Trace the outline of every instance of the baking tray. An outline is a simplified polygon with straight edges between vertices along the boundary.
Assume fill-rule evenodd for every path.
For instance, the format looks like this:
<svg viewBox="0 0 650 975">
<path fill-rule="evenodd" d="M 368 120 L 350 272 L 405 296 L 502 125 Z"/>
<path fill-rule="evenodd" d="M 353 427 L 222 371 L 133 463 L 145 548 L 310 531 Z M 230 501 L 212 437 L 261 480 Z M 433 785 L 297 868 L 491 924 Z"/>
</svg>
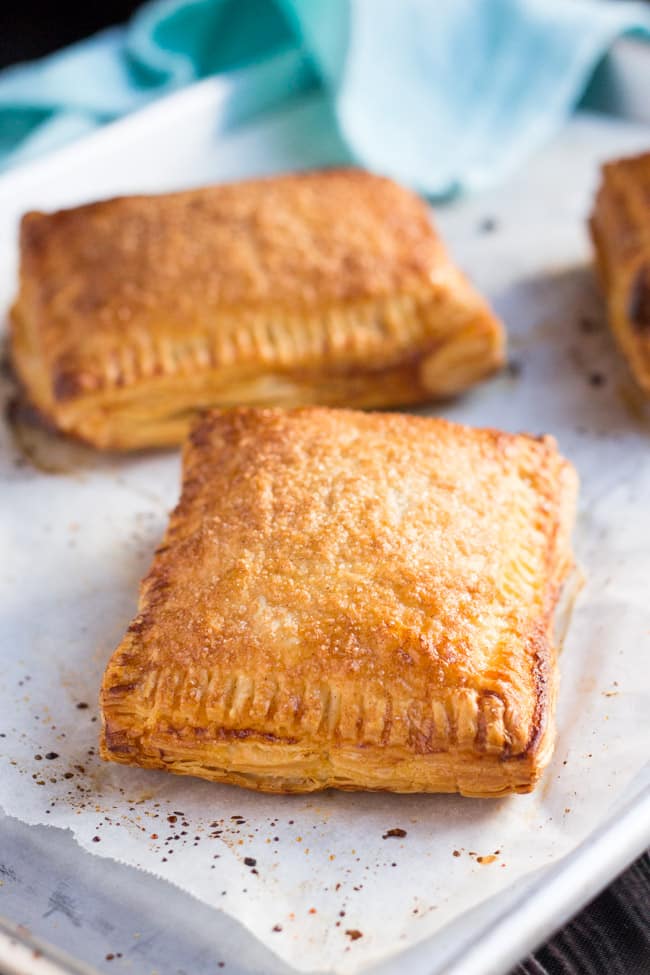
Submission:
<svg viewBox="0 0 650 975">
<path fill-rule="evenodd" d="M 50 208 L 122 192 L 157 191 L 285 169 L 345 161 L 345 150 L 321 123 L 329 108 L 317 94 L 300 98 L 265 129 L 262 143 L 258 124 L 249 121 L 258 111 L 273 109 L 287 78 L 302 82 L 305 68 L 298 57 L 288 55 L 232 79 L 209 80 L 170 97 L 67 148 L 0 179 L 0 302 L 8 304 L 16 270 L 15 230 L 20 213 L 32 207 Z M 116 862 L 93 857 L 78 847 L 68 833 L 0 817 L 0 912 L 8 918 L 0 927 L 0 965 L 17 972 L 27 956 L 16 959 L 18 951 L 32 952 L 30 964 L 46 971 L 112 970 L 211 973 L 220 960 L 228 972 L 292 972 L 234 919 L 199 902 L 171 884 Z M 372 968 L 374 975 L 389 975 L 406 970 L 424 975 L 500 975 L 581 907 L 650 843 L 650 787 L 647 774 L 627 790 L 629 798 L 575 850 L 553 865 L 523 878 L 504 893 L 470 910 L 440 932 L 398 956 Z M 572 122 L 538 163 L 535 179 L 554 172 L 560 180 L 565 167 L 582 164 L 593 181 L 594 159 L 633 151 L 650 144 L 650 129 L 602 117 L 584 116 Z M 441 210 L 437 216 L 447 239 L 480 282 L 478 226 L 519 220 L 526 211 L 521 182 L 517 194 L 491 194 Z"/>
</svg>

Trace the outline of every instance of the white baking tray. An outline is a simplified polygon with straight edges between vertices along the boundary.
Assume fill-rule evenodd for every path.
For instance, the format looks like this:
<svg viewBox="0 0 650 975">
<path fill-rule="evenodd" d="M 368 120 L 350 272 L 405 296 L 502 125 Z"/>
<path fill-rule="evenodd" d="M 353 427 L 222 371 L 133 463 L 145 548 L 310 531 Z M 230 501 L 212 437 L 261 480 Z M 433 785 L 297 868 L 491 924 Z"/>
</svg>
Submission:
<svg viewBox="0 0 650 975">
<path fill-rule="evenodd" d="M 59 207 L 118 193 L 158 191 L 276 171 L 345 161 L 345 151 L 322 123 L 330 110 L 318 94 L 306 96 L 263 122 L 250 121 L 261 109 L 270 110 L 285 78 L 300 78 L 304 69 L 298 58 L 288 55 L 241 78 L 205 81 L 44 159 L 0 178 L 0 302 L 6 307 L 15 284 L 17 219 L 26 209 Z M 149 971 L 164 958 L 170 970 L 213 971 L 215 957 L 227 957 L 227 971 L 288 972 L 292 969 L 259 947 L 250 933 L 222 914 L 199 904 L 177 888 L 125 866 L 89 856 L 58 830 L 22 826 L 4 816 L 0 821 L 0 860 L 8 870 L 0 894 L 0 909 L 10 920 L 0 932 L 0 963 L 8 967 L 26 933 L 13 927 L 18 922 L 99 970 L 114 971 L 127 962 L 131 971 Z M 585 116 L 570 123 L 558 141 L 509 187 L 438 210 L 437 219 L 456 256 L 507 317 L 528 301 L 551 318 L 558 313 L 556 290 L 564 301 L 574 301 L 585 286 L 591 315 L 598 301 L 589 285 L 567 286 L 561 276 L 566 260 L 587 255 L 583 220 L 594 183 L 597 160 L 650 146 L 650 129 L 602 117 Z M 650 789 L 646 773 L 616 793 L 587 837 L 569 854 L 524 877 L 497 896 L 471 908 L 432 937 L 372 967 L 373 973 L 389 975 L 402 971 L 432 975 L 501 975 L 592 897 L 650 843 Z M 558 286 L 527 281 L 531 224 L 539 228 L 539 236 L 553 228 L 553 248 L 548 255 L 548 275 Z M 129 915 L 135 926 L 152 928 L 148 942 L 107 961 L 111 946 L 126 927 L 123 890 L 130 890 Z M 527 331 L 514 329 L 513 356 L 526 364 Z M 72 963 L 40 946 L 52 971 L 71 969 Z M 617 356 L 611 346 L 599 340 L 598 357 L 587 368 L 602 369 L 602 357 Z M 647 674 L 647 650 L 638 644 L 639 682 Z M 175 938 L 169 943 L 164 921 L 166 910 L 175 919 Z M 643 408 L 625 386 L 639 416 L 632 422 L 644 422 Z M 0 660 L 14 652 L 11 643 L 0 645 Z M 454 418 L 465 419 L 463 404 L 450 410 Z M 535 342 L 546 341 L 538 320 Z M 79 892 L 81 906 L 66 908 Z M 476 423 L 476 399 L 468 417 Z M 495 395 L 503 396 L 505 377 Z M 260 97 L 259 72 L 265 75 Z M 95 922 L 100 909 L 105 923 Z"/>
</svg>

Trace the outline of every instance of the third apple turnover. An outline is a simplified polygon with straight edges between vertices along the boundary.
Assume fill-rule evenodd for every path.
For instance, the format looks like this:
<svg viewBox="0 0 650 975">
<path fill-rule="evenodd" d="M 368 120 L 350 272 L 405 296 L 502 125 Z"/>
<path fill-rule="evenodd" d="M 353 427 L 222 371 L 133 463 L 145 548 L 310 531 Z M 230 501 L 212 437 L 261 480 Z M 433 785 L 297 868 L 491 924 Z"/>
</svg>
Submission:
<svg viewBox="0 0 650 975">
<path fill-rule="evenodd" d="M 596 253 L 597 267 L 607 301 L 610 326 L 638 384 L 646 394 L 650 396 L 650 152 L 644 154 L 607 163 L 602 169 L 602 182 L 597 194 L 590 225 Z"/>
</svg>

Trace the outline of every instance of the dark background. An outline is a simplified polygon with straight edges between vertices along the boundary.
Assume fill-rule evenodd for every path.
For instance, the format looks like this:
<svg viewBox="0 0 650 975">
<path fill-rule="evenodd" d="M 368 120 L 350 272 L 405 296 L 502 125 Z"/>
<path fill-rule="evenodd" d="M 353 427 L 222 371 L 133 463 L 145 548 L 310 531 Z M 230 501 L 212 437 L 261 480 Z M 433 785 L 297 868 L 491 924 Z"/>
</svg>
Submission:
<svg viewBox="0 0 650 975">
<path fill-rule="evenodd" d="M 0 0 L 0 68 L 17 62 L 40 57 L 82 39 L 106 27 L 122 23 L 127 20 L 142 0 L 96 0 L 92 2 L 77 0 L 50 0 L 46 3 L 33 0 Z"/>
</svg>

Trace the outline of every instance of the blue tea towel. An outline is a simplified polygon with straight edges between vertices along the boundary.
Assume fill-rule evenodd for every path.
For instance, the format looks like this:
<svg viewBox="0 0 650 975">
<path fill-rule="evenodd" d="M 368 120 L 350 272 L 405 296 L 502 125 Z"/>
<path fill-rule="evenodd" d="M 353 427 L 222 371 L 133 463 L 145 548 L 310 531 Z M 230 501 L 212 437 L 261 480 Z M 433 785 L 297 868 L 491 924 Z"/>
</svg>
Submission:
<svg viewBox="0 0 650 975">
<path fill-rule="evenodd" d="M 596 0 L 157 0 L 142 7 L 127 26 L 108 30 L 41 61 L 9 68 L 0 74 L 0 167 L 7 167 L 47 151 L 199 78 L 251 65 L 292 49 L 305 54 L 332 103 L 331 120 L 357 163 L 393 177 L 430 196 L 442 197 L 459 190 L 478 190 L 505 177 L 554 132 L 579 100 L 598 62 L 618 35 L 633 30 L 650 37 L 650 8 L 643 3 Z"/>
</svg>

